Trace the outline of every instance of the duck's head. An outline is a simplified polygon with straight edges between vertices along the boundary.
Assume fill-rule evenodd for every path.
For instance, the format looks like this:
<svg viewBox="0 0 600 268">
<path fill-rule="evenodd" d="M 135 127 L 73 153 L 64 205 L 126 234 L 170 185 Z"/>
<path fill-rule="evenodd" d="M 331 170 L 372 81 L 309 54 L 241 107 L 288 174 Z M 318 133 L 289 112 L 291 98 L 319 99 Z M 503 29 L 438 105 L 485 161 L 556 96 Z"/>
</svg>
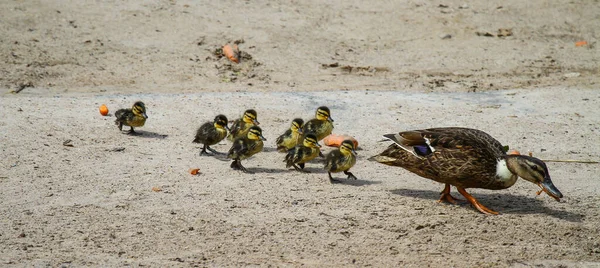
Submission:
<svg viewBox="0 0 600 268">
<path fill-rule="evenodd" d="M 354 146 L 355 148 L 354 143 L 352 140 L 344 140 L 340 146 L 339 148 L 341 153 L 344 155 L 348 155 L 351 154 L 355 156 L 357 155 Z"/>
<path fill-rule="evenodd" d="M 306 135 L 303 141 L 303 145 L 306 147 L 313 148 L 320 148 L 321 146 L 318 142 L 316 135 L 312 133 L 310 133 Z"/>
<path fill-rule="evenodd" d="M 290 129 L 294 132 L 296 132 L 300 134 L 303 134 L 302 128 L 304 123 L 304 120 L 300 118 L 297 118 L 293 120 L 292 121 Z"/>
<path fill-rule="evenodd" d="M 251 123 L 255 125 L 259 125 L 260 124 L 257 120 L 257 113 L 255 110 L 251 109 L 245 111 L 243 116 L 242 120 L 247 123 Z"/>
<path fill-rule="evenodd" d="M 558 201 L 559 199 L 563 197 L 562 193 L 555 187 L 551 180 L 546 164 L 541 160 L 537 158 L 523 155 L 508 155 L 506 159 L 508 169 L 514 174 L 541 187 L 543 191 Z"/>
<path fill-rule="evenodd" d="M 218 128 L 230 130 L 229 129 L 228 125 L 227 127 L 228 121 L 228 120 L 226 116 L 221 114 L 216 116 L 213 122 L 215 127 Z"/>
<path fill-rule="evenodd" d="M 137 102 L 135 102 L 132 108 L 132 111 L 135 115 L 139 116 L 143 116 L 144 118 L 148 118 L 146 111 L 145 105 L 143 102 L 139 101 Z"/>
<path fill-rule="evenodd" d="M 325 121 L 326 120 L 331 122 L 335 122 L 334 121 L 331 117 L 329 108 L 325 106 L 322 106 L 318 108 L 316 112 L 316 118 L 319 120 Z"/>
<path fill-rule="evenodd" d="M 266 138 L 263 137 L 261 128 L 257 126 L 252 126 L 249 130 L 249 131 L 247 135 L 248 139 L 253 140 L 261 140 L 266 141 Z"/>
</svg>

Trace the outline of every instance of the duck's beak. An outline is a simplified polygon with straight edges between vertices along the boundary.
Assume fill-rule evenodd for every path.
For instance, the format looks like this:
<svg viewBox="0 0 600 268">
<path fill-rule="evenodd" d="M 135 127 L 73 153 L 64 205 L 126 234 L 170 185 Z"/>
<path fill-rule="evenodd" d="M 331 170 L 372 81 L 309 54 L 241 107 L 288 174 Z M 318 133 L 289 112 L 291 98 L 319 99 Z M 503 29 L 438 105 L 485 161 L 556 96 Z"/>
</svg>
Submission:
<svg viewBox="0 0 600 268">
<path fill-rule="evenodd" d="M 300 135 L 303 135 L 304 133 L 302 129 L 303 128 L 298 128 L 297 131 Z"/>
<path fill-rule="evenodd" d="M 224 126 L 227 131 L 231 132 L 231 131 L 227 124 L 224 125 Z"/>
<path fill-rule="evenodd" d="M 259 137 L 264 141 L 268 140 L 264 137 L 265 136 L 260 135 Z"/>
<path fill-rule="evenodd" d="M 353 149 L 351 151 L 354 156 L 357 156 L 357 152 Z"/>
<path fill-rule="evenodd" d="M 143 114 L 144 118 L 146 118 L 147 120 L 148 117 L 145 111 Z"/>
<path fill-rule="evenodd" d="M 255 119 L 253 119 L 253 123 L 256 125 L 260 125 L 260 123 Z"/>
<path fill-rule="evenodd" d="M 315 144 L 320 148 L 322 147 L 322 145 L 318 143 Z"/>
<path fill-rule="evenodd" d="M 542 188 L 542 191 L 547 193 L 548 195 L 552 197 L 558 201 L 563 197 L 562 193 L 554 186 L 550 178 L 551 177 L 547 175 L 542 182 L 537 184 Z M 541 195 L 541 191 L 537 193 Z"/>
<path fill-rule="evenodd" d="M 330 117 L 329 117 L 326 119 L 330 122 L 334 122 L 334 120 Z"/>
</svg>

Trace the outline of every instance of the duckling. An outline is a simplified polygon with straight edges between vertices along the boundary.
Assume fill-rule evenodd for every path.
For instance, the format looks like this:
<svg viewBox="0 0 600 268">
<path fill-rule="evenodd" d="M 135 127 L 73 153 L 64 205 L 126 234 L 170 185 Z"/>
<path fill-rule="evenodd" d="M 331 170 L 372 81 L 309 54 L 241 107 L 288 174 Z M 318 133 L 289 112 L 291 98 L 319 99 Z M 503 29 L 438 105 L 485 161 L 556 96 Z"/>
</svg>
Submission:
<svg viewBox="0 0 600 268">
<path fill-rule="evenodd" d="M 331 117 L 329 107 L 322 106 L 317 109 L 316 114 L 316 118 L 312 119 L 305 123 L 302 129 L 305 134 L 310 133 L 314 133 L 319 141 L 331 134 L 334 127 L 332 123 L 334 121 Z"/>
<path fill-rule="evenodd" d="M 195 138 L 193 141 L 195 143 L 200 143 L 205 144 L 201 150 L 199 155 L 208 154 L 207 150 L 215 154 L 222 154 L 208 146 L 216 144 L 225 138 L 229 129 L 228 125 L 228 118 L 224 115 L 221 114 L 216 116 L 212 122 L 207 122 L 200 126 L 197 130 Z"/>
<path fill-rule="evenodd" d="M 259 152 L 262 151 L 264 145 L 263 142 L 267 139 L 263 137 L 261 128 L 257 126 L 251 126 L 245 137 L 238 138 L 234 140 L 233 144 L 228 153 L 227 157 L 234 160 L 231 164 L 231 168 L 237 170 L 241 170 L 246 173 L 251 173 L 246 168 L 241 165 L 241 160 L 246 159 Z"/>
<path fill-rule="evenodd" d="M 488 134 L 480 130 L 467 128 L 451 127 L 449 128 L 436 128 L 401 132 L 397 134 L 387 134 L 383 136 L 394 142 L 386 150 L 370 159 L 386 165 L 401 167 L 420 176 L 445 184 L 445 188 L 441 193 L 440 202 L 445 201 L 453 204 L 457 200 L 450 193 L 450 185 L 455 186 L 460 193 L 480 212 L 486 214 L 499 214 L 480 203 L 464 189 L 469 188 L 480 188 L 494 190 L 506 189 L 514 185 L 518 176 L 537 185 L 545 192 L 558 201 L 563 195 L 552 183 L 547 167 L 543 161 L 533 157 L 522 155 L 507 155 L 501 143 Z"/>
<path fill-rule="evenodd" d="M 329 178 L 331 183 L 336 183 L 341 181 L 332 178 L 331 173 L 344 172 L 344 174 L 348 175 L 348 179 L 352 179 L 356 180 L 357 178 L 350 172 L 348 170 L 353 167 L 356 162 L 356 152 L 354 146 L 354 142 L 351 140 L 344 140 L 338 149 L 334 150 L 327 154 L 324 168 L 328 171 Z"/>
<path fill-rule="evenodd" d="M 292 166 L 298 171 L 308 172 L 303 170 L 305 166 L 305 163 L 317 157 L 320 153 L 320 149 L 321 145 L 318 143 L 316 135 L 312 133 L 306 135 L 303 141 L 303 144 L 295 146 L 295 147 L 289 150 L 285 158 L 286 166 L 288 168 Z"/>
<path fill-rule="evenodd" d="M 228 137 L 229 141 L 233 141 L 236 139 L 241 137 L 245 137 L 249 130 L 252 126 L 261 124 L 257 120 L 257 113 L 254 109 L 249 109 L 244 112 L 243 117 L 234 121 L 232 126 L 230 129 L 230 133 Z"/>
<path fill-rule="evenodd" d="M 280 152 L 286 152 L 291 149 L 295 147 L 300 139 L 303 133 L 302 131 L 302 127 L 304 123 L 303 119 L 297 118 L 292 121 L 290 128 L 281 135 L 276 139 L 277 149 Z"/>
<path fill-rule="evenodd" d="M 132 109 L 119 109 L 115 114 L 116 118 L 115 123 L 122 132 L 123 125 L 129 126 L 130 128 L 129 134 L 136 134 L 133 127 L 142 127 L 145 123 L 145 122 L 148 117 L 146 111 L 145 105 L 142 101 L 138 101 L 133 104 Z"/>
</svg>

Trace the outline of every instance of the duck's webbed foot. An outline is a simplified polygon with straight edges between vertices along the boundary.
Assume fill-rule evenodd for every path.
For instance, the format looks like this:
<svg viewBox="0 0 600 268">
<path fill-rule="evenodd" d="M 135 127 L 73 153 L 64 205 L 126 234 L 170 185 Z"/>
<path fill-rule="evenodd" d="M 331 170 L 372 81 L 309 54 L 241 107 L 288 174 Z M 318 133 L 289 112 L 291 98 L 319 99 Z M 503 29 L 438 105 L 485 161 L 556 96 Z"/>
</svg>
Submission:
<svg viewBox="0 0 600 268">
<path fill-rule="evenodd" d="M 453 197 L 450 193 L 450 188 L 451 190 L 450 184 L 446 184 L 444 189 L 441 193 L 440 191 L 440 200 L 439 198 L 438 202 L 443 202 L 445 201 L 452 204 L 456 204 L 458 200 L 459 201 L 463 201 L 463 200 Z"/>
<path fill-rule="evenodd" d="M 473 196 L 468 193 L 467 193 L 465 189 L 457 186 L 457 190 L 478 210 L 483 213 L 486 214 L 498 215 L 499 213 L 488 208 L 483 205 L 476 200 Z"/>
</svg>

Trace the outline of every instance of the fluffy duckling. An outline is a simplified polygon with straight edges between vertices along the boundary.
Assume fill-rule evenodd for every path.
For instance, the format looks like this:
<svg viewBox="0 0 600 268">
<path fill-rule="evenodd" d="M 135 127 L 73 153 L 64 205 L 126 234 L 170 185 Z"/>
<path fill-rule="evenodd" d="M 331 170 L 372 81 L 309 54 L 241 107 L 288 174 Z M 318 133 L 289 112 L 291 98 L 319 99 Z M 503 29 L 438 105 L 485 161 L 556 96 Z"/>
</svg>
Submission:
<svg viewBox="0 0 600 268">
<path fill-rule="evenodd" d="M 313 159 L 319 155 L 321 146 L 318 142 L 315 134 L 310 133 L 306 135 L 303 141 L 303 144 L 295 146 L 295 147 L 289 150 L 285 158 L 286 166 L 288 168 L 292 166 L 298 171 L 304 171 L 305 163 Z"/>
<path fill-rule="evenodd" d="M 327 154 L 325 162 L 325 168 L 328 172 L 329 178 L 331 183 L 336 183 L 341 181 L 332 178 L 331 173 L 344 172 L 344 174 L 348 175 L 348 179 L 352 179 L 356 180 L 357 178 L 350 172 L 348 170 L 353 167 L 356 162 L 356 152 L 354 146 L 353 140 L 344 140 L 338 149 L 334 150 Z"/>
<path fill-rule="evenodd" d="M 455 204 L 456 200 L 450 193 L 450 185 L 455 186 L 458 190 L 476 209 L 485 214 L 498 214 L 477 201 L 473 196 L 466 192 L 465 188 L 480 188 L 494 190 L 506 189 L 514 185 L 519 177 L 538 185 L 543 191 L 557 200 L 564 196 L 553 184 L 546 165 L 542 160 L 532 157 L 521 155 L 507 155 L 501 143 L 488 134 L 480 130 L 474 129 L 454 127 L 406 131 L 394 134 L 387 134 L 383 136 L 393 142 L 385 151 L 369 159 L 387 165 L 401 167 L 420 176 L 445 184 L 445 188 L 441 193 L 440 200 Z"/>
<path fill-rule="evenodd" d="M 257 120 L 257 113 L 254 109 L 249 109 L 244 112 L 243 117 L 234 121 L 232 126 L 230 129 L 230 133 L 228 137 L 229 141 L 233 141 L 236 139 L 241 137 L 245 137 L 251 127 L 260 124 Z"/>
<path fill-rule="evenodd" d="M 291 127 L 276 139 L 277 150 L 280 152 L 286 152 L 291 149 L 295 147 L 299 142 L 302 137 L 303 132 L 302 131 L 302 127 L 304 123 L 303 119 L 299 118 L 295 118 L 291 123 Z"/>
<path fill-rule="evenodd" d="M 227 125 L 228 121 L 227 117 L 221 114 L 216 116 L 212 122 L 207 122 L 200 126 L 197 131 L 195 138 L 193 141 L 195 143 L 201 143 L 204 145 L 200 152 L 200 155 L 209 154 L 206 149 L 215 154 L 221 154 L 208 146 L 214 145 L 223 140 L 227 136 L 227 132 L 229 129 Z"/>
<path fill-rule="evenodd" d="M 236 170 L 240 170 L 246 173 L 252 173 L 242 166 L 241 160 L 246 159 L 257 153 L 262 151 L 263 147 L 263 142 L 267 139 L 263 137 L 261 128 L 257 126 L 251 126 L 245 137 L 238 138 L 234 140 L 233 144 L 228 153 L 227 157 L 234 160 L 231 164 L 231 168 Z"/>
<path fill-rule="evenodd" d="M 331 134 L 334 127 L 332 122 L 335 122 L 331 117 L 329 107 L 322 106 L 317 109 L 315 118 L 308 121 L 304 125 L 302 129 L 305 134 L 310 133 L 314 133 L 319 141 Z"/>
<path fill-rule="evenodd" d="M 139 101 L 135 102 L 131 109 L 119 109 L 115 114 L 116 118 L 115 123 L 118 126 L 119 130 L 122 130 L 123 125 L 129 126 L 130 128 L 129 134 L 135 134 L 134 127 L 142 127 L 145 123 L 145 122 L 148 117 L 146 113 L 145 103 Z"/>
</svg>

